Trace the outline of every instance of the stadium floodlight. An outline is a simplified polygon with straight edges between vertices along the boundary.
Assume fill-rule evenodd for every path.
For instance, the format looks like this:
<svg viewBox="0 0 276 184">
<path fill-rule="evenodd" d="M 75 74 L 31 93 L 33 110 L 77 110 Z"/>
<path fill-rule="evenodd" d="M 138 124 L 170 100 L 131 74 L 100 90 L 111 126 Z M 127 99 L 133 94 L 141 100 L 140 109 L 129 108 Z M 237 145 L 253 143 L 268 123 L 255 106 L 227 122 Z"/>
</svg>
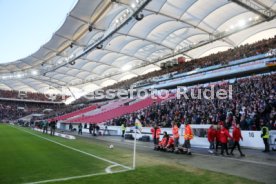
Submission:
<svg viewBox="0 0 276 184">
<path fill-rule="evenodd" d="M 38 75 L 38 71 L 37 70 L 33 70 L 32 72 L 31 70 L 31 74 L 35 76 L 36 75 Z"/>
<path fill-rule="evenodd" d="M 231 24 L 230 29 L 234 29 L 235 27 L 236 26 L 232 25 Z"/>
<path fill-rule="evenodd" d="M 127 65 L 129 64 L 125 65 L 122 67 L 123 72 L 124 71 L 127 71 L 131 69 L 132 68 L 131 65 Z"/>
<path fill-rule="evenodd" d="M 253 20 L 251 16 L 248 20 L 251 21 Z"/>
<path fill-rule="evenodd" d="M 246 24 L 245 20 L 240 20 L 238 23 L 239 26 L 242 27 L 246 25 Z"/>
<path fill-rule="evenodd" d="M 8 76 L 4 76 L 6 75 L 2 76 L 3 81 L 4 80 L 8 78 Z"/>
<path fill-rule="evenodd" d="M 20 79 L 21 78 L 24 76 L 20 73 L 18 73 L 17 75 L 16 73 L 16 78 Z"/>
<path fill-rule="evenodd" d="M 131 6 L 134 10 L 136 8 L 136 4 L 132 3 L 134 4 L 131 4 Z"/>
</svg>

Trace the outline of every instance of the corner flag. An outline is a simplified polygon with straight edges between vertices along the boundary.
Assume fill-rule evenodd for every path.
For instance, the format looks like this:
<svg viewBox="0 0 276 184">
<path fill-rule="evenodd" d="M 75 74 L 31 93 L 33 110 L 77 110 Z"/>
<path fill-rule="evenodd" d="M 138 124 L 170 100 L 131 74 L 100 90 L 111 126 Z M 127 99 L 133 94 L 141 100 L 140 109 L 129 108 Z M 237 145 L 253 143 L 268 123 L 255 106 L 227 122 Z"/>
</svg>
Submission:
<svg viewBox="0 0 276 184">
<path fill-rule="evenodd" d="M 142 131 L 142 125 L 139 119 L 136 119 L 135 122 L 135 128 L 139 130 L 141 133 Z"/>
</svg>

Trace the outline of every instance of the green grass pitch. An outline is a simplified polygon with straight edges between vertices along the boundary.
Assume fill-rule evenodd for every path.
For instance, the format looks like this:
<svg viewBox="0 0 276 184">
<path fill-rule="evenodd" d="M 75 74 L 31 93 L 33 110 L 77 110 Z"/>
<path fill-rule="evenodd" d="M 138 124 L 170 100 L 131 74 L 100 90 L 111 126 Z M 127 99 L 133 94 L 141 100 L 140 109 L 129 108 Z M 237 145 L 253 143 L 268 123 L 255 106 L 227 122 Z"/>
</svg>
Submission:
<svg viewBox="0 0 276 184">
<path fill-rule="evenodd" d="M 217 184 L 222 182 L 231 184 L 234 183 L 256 183 L 253 181 L 233 176 L 217 173 L 199 169 L 180 166 L 174 163 L 165 162 L 164 160 L 153 160 L 150 156 L 139 154 L 137 162 L 137 169 L 119 173 L 109 174 L 105 174 L 105 169 L 113 164 L 90 156 L 77 151 L 78 150 L 127 166 L 131 166 L 132 162 L 132 150 L 121 148 L 109 149 L 107 144 L 84 138 L 79 138 L 75 140 L 69 140 L 57 137 L 52 137 L 48 135 L 44 135 L 38 132 L 23 128 L 17 128 L 7 125 L 0 124 L 0 184 L 27 183 L 48 180 L 64 178 L 102 173 L 103 175 L 72 179 L 64 181 L 55 181 L 49 183 L 74 183 L 79 184 L 86 183 L 109 184 L 164 184 L 193 183 Z M 112 169 L 113 171 L 126 170 L 125 168 L 118 166 Z M 61 144 L 76 149 L 73 150 L 58 144 Z M 45 141 L 42 137 L 49 139 Z M 48 140 L 56 141 L 55 143 Z"/>
</svg>

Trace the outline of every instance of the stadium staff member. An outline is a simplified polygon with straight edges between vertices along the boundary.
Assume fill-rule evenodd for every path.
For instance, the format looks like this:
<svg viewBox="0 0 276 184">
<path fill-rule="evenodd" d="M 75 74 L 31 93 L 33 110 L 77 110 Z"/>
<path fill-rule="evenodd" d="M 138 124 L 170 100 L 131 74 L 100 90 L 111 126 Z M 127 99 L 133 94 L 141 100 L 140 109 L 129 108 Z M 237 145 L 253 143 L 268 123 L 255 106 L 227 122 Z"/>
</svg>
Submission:
<svg viewBox="0 0 276 184">
<path fill-rule="evenodd" d="M 155 147 L 155 150 L 166 150 L 166 147 L 168 143 L 170 137 L 169 136 L 165 130 L 163 133 L 163 137 L 161 141 L 158 143 L 157 147 Z"/>
<path fill-rule="evenodd" d="M 169 137 L 169 139 L 166 146 L 166 151 L 170 152 L 174 152 L 175 148 L 174 144 L 174 140 L 173 137 Z"/>
<path fill-rule="evenodd" d="M 241 134 L 240 126 L 241 125 L 237 124 L 234 126 L 233 133 L 233 138 L 234 144 L 231 150 L 230 154 L 233 155 L 233 152 L 237 145 L 238 149 L 239 153 L 240 151 L 240 155 L 241 157 L 246 156 L 242 153 L 239 142 L 241 140 L 243 140 L 243 138 Z"/>
<path fill-rule="evenodd" d="M 228 144 L 228 138 L 231 138 L 232 140 L 232 136 L 230 135 L 228 130 L 221 124 L 220 127 L 221 127 L 220 132 L 220 137 L 219 135 L 221 146 L 221 155 L 225 156 L 224 155 L 224 150 L 225 150 L 227 155 L 230 155 L 228 151 L 228 147 L 227 142 Z"/>
<path fill-rule="evenodd" d="M 221 125 L 223 125 L 223 124 L 221 121 L 220 124 L 217 125 L 216 132 L 216 139 L 215 137 L 216 141 L 215 140 L 216 144 L 215 147 L 216 145 L 216 151 L 215 149 L 217 155 L 218 151 L 218 147 L 221 146 L 220 137 L 220 131 L 221 127 L 220 129 Z"/>
<path fill-rule="evenodd" d="M 208 138 L 208 140 L 210 144 L 209 149 L 209 153 L 214 153 L 213 151 L 215 147 L 214 143 L 215 145 L 216 131 L 213 126 L 214 125 L 211 125 L 208 130 L 207 136 Z"/>
<path fill-rule="evenodd" d="M 124 139 L 126 128 L 125 122 L 124 121 L 121 125 L 122 136 Z"/>
<path fill-rule="evenodd" d="M 261 127 L 262 125 L 261 132 L 261 138 L 262 138 L 265 145 L 265 150 L 262 152 L 269 152 L 270 150 L 269 145 L 269 141 L 268 143 L 269 139 L 269 130 L 267 126 L 265 125 L 263 121 L 261 121 Z"/>
<path fill-rule="evenodd" d="M 193 134 L 192 129 L 190 125 L 189 121 L 186 121 L 186 123 L 184 135 L 184 141 L 185 139 L 184 146 L 184 152 L 188 154 L 189 155 L 191 155 L 191 146 L 190 142 L 193 138 Z"/>
<path fill-rule="evenodd" d="M 157 124 L 155 124 L 155 125 L 151 130 L 152 136 L 154 143 L 155 149 L 157 145 L 158 146 L 160 136 L 161 132 L 161 130 Z"/>
<path fill-rule="evenodd" d="M 173 122 L 173 126 L 172 130 L 174 142 L 174 146 L 177 147 L 178 147 L 179 141 L 179 130 L 178 126 L 176 122 Z"/>
</svg>

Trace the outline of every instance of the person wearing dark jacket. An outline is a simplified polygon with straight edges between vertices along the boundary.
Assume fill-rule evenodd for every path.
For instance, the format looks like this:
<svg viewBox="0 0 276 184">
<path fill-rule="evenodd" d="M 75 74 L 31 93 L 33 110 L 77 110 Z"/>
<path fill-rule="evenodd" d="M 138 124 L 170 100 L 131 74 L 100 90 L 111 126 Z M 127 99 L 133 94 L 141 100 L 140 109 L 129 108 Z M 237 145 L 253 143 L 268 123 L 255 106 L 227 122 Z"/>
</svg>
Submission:
<svg viewBox="0 0 276 184">
<path fill-rule="evenodd" d="M 54 136 L 55 134 L 56 124 L 57 120 L 51 120 L 50 125 L 50 135 Z"/>
<path fill-rule="evenodd" d="M 237 145 L 238 149 L 238 150 L 240 154 L 240 156 L 246 156 L 242 153 L 239 142 L 241 140 L 243 140 L 243 138 L 241 134 L 240 125 L 238 124 L 237 123 L 235 127 L 234 125 L 233 134 L 233 138 L 234 144 L 231 150 L 230 154 L 233 155 L 233 152 Z"/>
<path fill-rule="evenodd" d="M 73 131 L 73 126 L 71 122 L 69 125 L 69 130 L 72 131 Z"/>
<path fill-rule="evenodd" d="M 92 123 L 90 123 L 89 128 L 89 134 L 91 134 L 92 136 L 93 127 Z"/>
<path fill-rule="evenodd" d="M 82 129 L 83 127 L 81 123 L 80 123 L 78 127 L 78 134 L 82 135 Z"/>
</svg>

